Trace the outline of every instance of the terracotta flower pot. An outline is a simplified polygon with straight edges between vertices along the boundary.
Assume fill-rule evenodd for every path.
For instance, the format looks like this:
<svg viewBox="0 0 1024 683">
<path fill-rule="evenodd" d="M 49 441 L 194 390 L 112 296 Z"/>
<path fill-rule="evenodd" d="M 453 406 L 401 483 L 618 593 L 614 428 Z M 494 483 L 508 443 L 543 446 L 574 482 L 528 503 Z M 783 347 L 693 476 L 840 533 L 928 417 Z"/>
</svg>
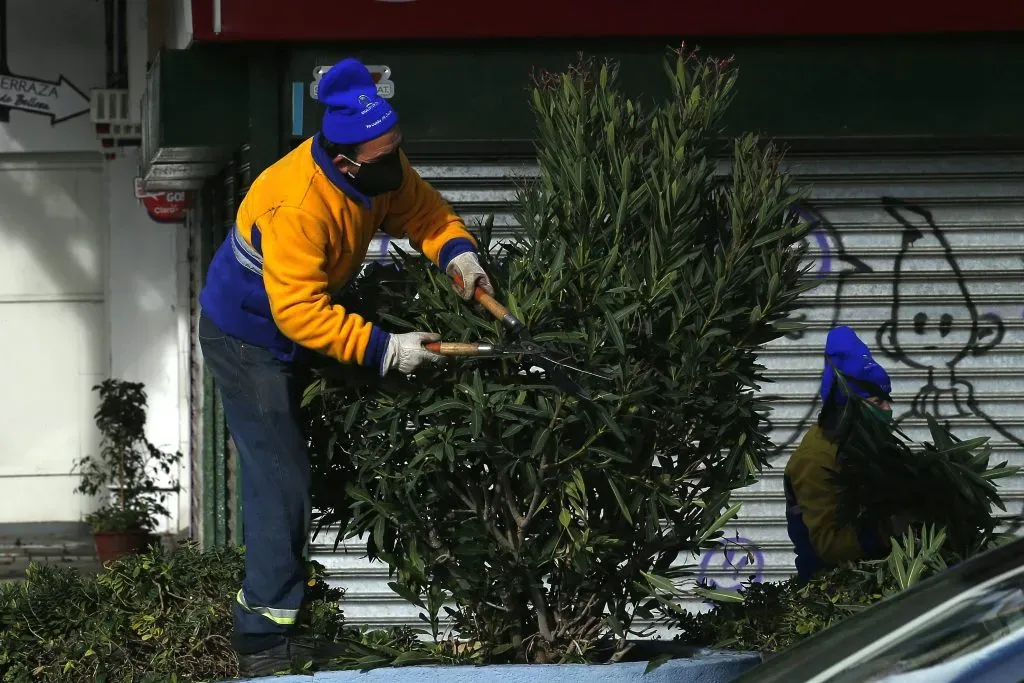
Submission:
<svg viewBox="0 0 1024 683">
<path fill-rule="evenodd" d="M 103 564 L 127 555 L 137 554 L 146 549 L 149 545 L 158 541 L 157 536 L 145 531 L 135 531 L 131 532 L 94 532 L 95 543 L 99 562 Z"/>
</svg>

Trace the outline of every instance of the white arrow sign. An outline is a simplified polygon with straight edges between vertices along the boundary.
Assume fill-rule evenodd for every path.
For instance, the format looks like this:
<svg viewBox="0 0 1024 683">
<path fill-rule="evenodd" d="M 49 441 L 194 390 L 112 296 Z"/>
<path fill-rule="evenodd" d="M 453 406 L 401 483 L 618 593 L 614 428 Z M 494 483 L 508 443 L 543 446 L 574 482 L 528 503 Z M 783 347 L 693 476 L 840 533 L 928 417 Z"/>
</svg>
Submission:
<svg viewBox="0 0 1024 683">
<path fill-rule="evenodd" d="M 61 75 L 57 82 L 0 73 L 0 107 L 49 116 L 53 125 L 90 111 L 90 98 Z"/>
</svg>

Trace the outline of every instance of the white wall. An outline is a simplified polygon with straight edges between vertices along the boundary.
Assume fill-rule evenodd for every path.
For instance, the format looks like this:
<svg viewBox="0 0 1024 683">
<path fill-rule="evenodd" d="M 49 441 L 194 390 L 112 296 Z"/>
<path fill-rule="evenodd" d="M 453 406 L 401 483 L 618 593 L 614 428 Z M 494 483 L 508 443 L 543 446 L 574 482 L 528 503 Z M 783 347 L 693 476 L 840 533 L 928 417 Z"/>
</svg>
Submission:
<svg viewBox="0 0 1024 683">
<path fill-rule="evenodd" d="M 109 346 L 106 327 L 107 229 L 106 182 L 93 125 L 88 116 L 88 91 L 105 83 L 104 3 L 73 0 L 6 0 L 7 25 L 0 27 L 6 40 L 6 68 L 0 75 L 0 104 L 10 104 L 20 95 L 35 97 L 24 89 L 27 82 L 46 88 L 45 82 L 61 83 L 54 92 L 38 92 L 38 100 L 66 115 L 82 111 L 78 116 L 54 123 L 49 115 L 11 109 L 7 122 L 0 122 L 0 268 L 5 274 L 0 283 L 0 327 L 5 333 L 2 368 L 9 386 L 19 388 L 0 395 L 0 410 L 5 422 L 0 439 L 0 522 L 72 521 L 89 510 L 92 502 L 72 494 L 78 478 L 71 474 L 73 459 L 95 452 L 99 442 L 91 420 L 95 402 L 90 387 L 109 371 Z"/>
<path fill-rule="evenodd" d="M 104 3 L 96 0 L 7 0 L 7 26 L 0 29 L 6 31 L 9 71 L 16 76 L 57 82 L 62 76 L 84 94 L 84 98 L 66 86 L 62 87 L 56 100 L 60 109 L 72 112 L 88 108 L 88 96 L 91 89 L 104 87 L 105 77 Z M 99 151 L 95 130 L 87 113 L 53 125 L 48 116 L 20 111 L 11 111 L 9 124 L 0 124 L 0 152 L 48 152 Z M 10 92 L 17 87 L 0 75 L 0 91 Z"/>
<path fill-rule="evenodd" d="M 77 520 L 89 508 L 90 502 L 72 493 L 79 479 L 72 472 L 74 459 L 97 451 L 98 440 L 92 417 L 96 405 L 90 388 L 105 377 L 109 368 L 105 299 L 107 276 L 108 211 L 105 173 L 99 154 L 0 154 L 0 331 L 0 364 L 6 388 L 0 395 L 0 523 Z"/>
<path fill-rule="evenodd" d="M 182 328 L 187 332 L 189 310 L 179 286 L 181 262 L 185 262 L 187 275 L 187 234 L 183 225 L 156 223 L 134 195 L 133 181 L 137 174 L 139 159 L 138 149 L 128 149 L 122 157 L 108 163 L 110 220 L 110 264 L 108 302 L 111 348 L 111 374 L 116 378 L 145 383 L 149 406 L 147 435 L 156 446 L 167 451 L 181 451 L 183 455 L 179 478 L 183 486 L 180 504 L 176 496 L 170 499 L 173 515 L 168 527 L 174 531 L 188 523 L 187 374 L 187 339 L 182 340 Z"/>
<path fill-rule="evenodd" d="M 64 112 L 83 111 L 82 115 L 52 124 L 51 117 L 12 109 L 8 123 L 0 122 L 0 300 L 0 325 L 7 333 L 3 351 L 5 377 L 18 388 L 0 395 L 0 410 L 8 427 L 0 432 L 0 522 L 75 521 L 96 505 L 71 492 L 78 479 L 70 474 L 73 459 L 95 453 L 99 439 L 92 419 L 97 399 L 90 387 L 107 376 L 145 383 L 149 401 L 148 438 L 160 448 L 188 453 L 188 377 L 187 240 L 183 226 L 154 223 L 134 195 L 133 183 L 139 164 L 138 149 L 125 149 L 116 160 L 104 162 L 87 106 L 90 89 L 106 87 L 104 3 L 99 0 L 7 0 L 7 73 L 0 73 L 0 98 L 23 92 L 24 79 L 59 82 L 62 76 L 86 96 L 65 85 L 43 99 Z M 170 501 L 173 514 L 162 530 L 176 531 L 189 523 L 188 462 L 185 456 L 180 475 L 185 491 Z M 179 41 L 192 20 L 180 18 L 173 31 Z M 130 21 L 131 30 L 146 35 L 145 23 Z"/>
</svg>

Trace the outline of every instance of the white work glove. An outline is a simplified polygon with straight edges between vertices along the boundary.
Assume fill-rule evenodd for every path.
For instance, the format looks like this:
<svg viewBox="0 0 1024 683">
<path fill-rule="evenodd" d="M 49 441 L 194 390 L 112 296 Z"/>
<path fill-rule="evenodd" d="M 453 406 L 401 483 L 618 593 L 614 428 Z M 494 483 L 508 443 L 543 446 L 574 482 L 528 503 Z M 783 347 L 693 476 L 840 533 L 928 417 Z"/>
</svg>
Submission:
<svg viewBox="0 0 1024 683">
<path fill-rule="evenodd" d="M 463 288 L 453 283 L 453 290 L 464 300 L 472 299 L 475 288 L 479 287 L 489 294 L 494 295 L 494 289 L 476 254 L 472 252 L 464 252 L 453 258 L 449 263 L 446 272 L 452 279 L 457 274 L 463 282 Z"/>
<path fill-rule="evenodd" d="M 401 334 L 392 334 L 381 362 L 380 373 L 383 378 L 391 369 L 396 369 L 404 375 L 409 375 L 418 367 L 424 363 L 439 364 L 445 362 L 445 357 L 427 350 L 424 346 L 427 343 L 440 341 L 441 336 L 433 333 L 415 332 Z"/>
</svg>

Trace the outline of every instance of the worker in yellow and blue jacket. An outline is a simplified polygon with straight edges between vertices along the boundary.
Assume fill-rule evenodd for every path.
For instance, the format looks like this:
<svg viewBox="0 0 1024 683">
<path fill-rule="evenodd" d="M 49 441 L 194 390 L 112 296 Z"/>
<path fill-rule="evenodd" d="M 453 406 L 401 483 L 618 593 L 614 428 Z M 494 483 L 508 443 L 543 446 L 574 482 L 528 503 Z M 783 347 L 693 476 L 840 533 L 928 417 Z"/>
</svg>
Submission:
<svg viewBox="0 0 1024 683">
<path fill-rule="evenodd" d="M 319 99 L 326 107 L 320 131 L 257 176 L 239 208 L 234 228 L 213 257 L 200 298 L 201 310 L 198 333 L 206 366 L 220 390 L 227 423 L 240 458 L 243 527 L 246 552 L 244 581 L 235 603 L 233 643 L 244 675 L 259 677 L 288 667 L 294 659 L 323 663 L 340 653 L 335 646 L 298 639 L 292 632 L 306 586 L 304 555 L 310 515 L 310 465 L 306 439 L 300 421 L 300 366 L 312 352 L 345 363 L 410 374 L 423 364 L 443 361 L 423 345 L 440 337 L 426 332 L 392 334 L 333 303 L 332 298 L 359 270 L 378 228 L 395 238 L 405 238 L 438 267 L 464 284 L 454 286 L 458 295 L 470 300 L 476 287 L 494 293 L 476 253 L 476 243 L 441 195 L 419 176 L 404 155 L 397 113 L 378 93 L 367 67 L 351 58 L 332 66 L 319 83 Z"/>
<path fill-rule="evenodd" d="M 810 428 L 785 466 L 784 483 L 787 506 L 786 512 L 788 532 L 794 547 L 798 577 L 809 580 L 818 570 L 833 567 L 843 562 L 884 557 L 889 551 L 889 538 L 894 529 L 888 524 L 881 528 L 865 525 L 840 526 L 837 522 L 838 489 L 831 479 L 838 466 L 836 431 L 850 398 L 846 391 L 855 393 L 885 415 L 891 416 L 892 404 L 890 379 L 885 369 L 874 360 L 869 349 L 850 327 L 841 326 L 831 329 L 826 339 L 825 366 L 820 388 L 822 407 L 817 424 Z M 837 382 L 837 373 L 843 376 L 843 383 Z"/>
</svg>

